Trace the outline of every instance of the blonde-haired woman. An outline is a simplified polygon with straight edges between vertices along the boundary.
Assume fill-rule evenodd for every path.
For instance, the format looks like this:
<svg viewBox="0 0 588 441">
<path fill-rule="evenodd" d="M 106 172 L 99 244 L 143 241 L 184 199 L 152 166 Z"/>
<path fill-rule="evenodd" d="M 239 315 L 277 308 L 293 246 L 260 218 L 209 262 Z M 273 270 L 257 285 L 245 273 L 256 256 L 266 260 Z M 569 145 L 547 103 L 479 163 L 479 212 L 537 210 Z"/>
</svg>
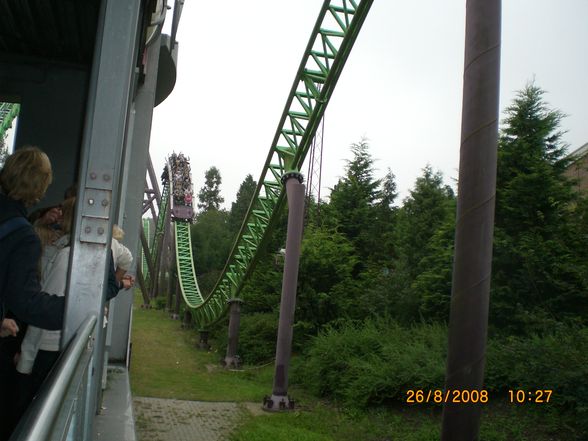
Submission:
<svg viewBox="0 0 588 441">
<path fill-rule="evenodd" d="M 64 304 L 64 298 L 50 295 L 42 292 L 39 280 L 38 267 L 41 251 L 40 241 L 32 226 L 27 220 L 27 208 L 40 200 L 44 195 L 52 179 L 51 164 L 46 154 L 36 147 L 26 147 L 18 150 L 7 158 L 0 174 L 0 319 L 3 323 L 7 315 L 23 322 L 48 329 L 56 330 L 62 327 Z M 12 363 L 12 346 L 3 344 L 0 353 L 0 416 L 0 440 L 8 437 L 15 422 L 12 407 L 12 397 L 16 372 Z"/>
<path fill-rule="evenodd" d="M 39 201 L 44 195 L 52 179 L 51 164 L 46 154 L 36 147 L 26 147 L 18 150 L 7 158 L 3 168 L 0 172 L 0 230 L 0 269 L 0 310 L 3 318 L 8 310 L 24 322 L 48 329 L 60 329 L 62 325 L 64 301 L 41 292 L 38 275 L 38 264 L 41 252 L 39 239 L 33 228 L 26 219 L 27 213 L 26 208 Z"/>
</svg>

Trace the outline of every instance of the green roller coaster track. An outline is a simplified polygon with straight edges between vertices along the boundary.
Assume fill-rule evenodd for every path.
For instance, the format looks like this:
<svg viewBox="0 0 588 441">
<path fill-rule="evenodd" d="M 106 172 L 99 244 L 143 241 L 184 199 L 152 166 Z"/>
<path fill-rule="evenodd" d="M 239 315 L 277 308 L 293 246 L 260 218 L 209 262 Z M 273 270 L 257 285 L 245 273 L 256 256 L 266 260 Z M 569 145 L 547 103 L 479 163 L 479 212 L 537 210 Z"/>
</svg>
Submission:
<svg viewBox="0 0 588 441">
<path fill-rule="evenodd" d="M 13 120 L 18 116 L 20 109 L 20 104 L 6 103 L 2 102 L 0 105 L 0 139 L 3 139 L 7 131 L 12 125 Z"/>
<path fill-rule="evenodd" d="M 228 300 L 238 296 L 247 277 L 251 274 L 259 257 L 259 251 L 266 243 L 285 200 L 285 193 L 281 179 L 286 172 L 300 170 L 313 138 L 352 47 L 371 6 L 373 0 L 354 1 L 350 0 L 326 0 L 322 7 L 308 43 L 259 180 L 256 191 L 221 276 L 208 297 L 204 298 L 198 287 L 193 263 L 189 223 L 175 221 L 176 258 L 181 290 L 187 304 L 191 309 L 196 322 L 202 329 L 222 317 L 228 305 Z M 164 222 L 168 215 L 170 190 L 168 181 L 163 190 L 162 201 L 155 236 L 163 234 Z M 155 239 L 152 256 L 158 256 L 157 239 Z"/>
<path fill-rule="evenodd" d="M 162 190 L 159 215 L 157 218 L 157 222 L 155 228 L 155 232 L 149 244 L 149 251 L 153 261 L 158 261 L 160 257 L 160 250 L 162 246 L 163 236 L 165 232 L 165 227 L 166 221 L 169 217 L 169 186 L 164 186 Z M 147 286 L 151 286 L 154 275 L 150 272 L 144 273 Z"/>
<path fill-rule="evenodd" d="M 142 255 L 141 264 L 142 274 L 147 278 L 149 277 L 149 273 L 150 273 L 146 255 L 144 250 L 142 250 L 141 257 Z M 145 236 L 149 242 L 150 234 L 150 219 L 148 219 L 144 218 L 143 220 L 142 218 L 143 229 Z M 150 249 L 149 252 L 150 254 Z"/>
</svg>

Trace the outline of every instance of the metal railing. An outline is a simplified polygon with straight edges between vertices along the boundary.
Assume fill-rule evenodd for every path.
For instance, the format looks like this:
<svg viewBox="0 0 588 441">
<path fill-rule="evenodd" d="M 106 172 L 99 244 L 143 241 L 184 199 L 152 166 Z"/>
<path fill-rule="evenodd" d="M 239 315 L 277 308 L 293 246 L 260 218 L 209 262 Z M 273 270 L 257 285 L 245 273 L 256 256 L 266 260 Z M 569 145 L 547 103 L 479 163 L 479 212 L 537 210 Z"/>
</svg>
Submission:
<svg viewBox="0 0 588 441">
<path fill-rule="evenodd" d="M 97 316 L 91 315 L 81 324 L 73 338 L 61 355 L 37 396 L 21 419 L 9 441 L 34 441 L 91 440 L 88 421 L 95 416 L 87 414 L 88 405 L 90 398 L 87 393 L 91 370 L 91 362 L 93 350 L 93 337 L 96 326 Z"/>
</svg>

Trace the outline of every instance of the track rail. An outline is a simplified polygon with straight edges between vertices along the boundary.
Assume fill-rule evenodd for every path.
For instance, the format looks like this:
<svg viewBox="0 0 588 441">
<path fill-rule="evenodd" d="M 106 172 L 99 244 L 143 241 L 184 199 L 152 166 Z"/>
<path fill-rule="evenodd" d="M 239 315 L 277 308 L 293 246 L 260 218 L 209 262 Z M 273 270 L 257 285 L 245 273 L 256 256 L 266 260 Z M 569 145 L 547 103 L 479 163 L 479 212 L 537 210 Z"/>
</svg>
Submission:
<svg viewBox="0 0 588 441">
<path fill-rule="evenodd" d="M 142 273 L 146 280 L 150 277 L 149 275 L 150 273 L 146 255 L 144 250 L 142 248 L 141 259 L 141 265 Z M 151 224 L 150 219 L 143 218 L 142 221 L 143 230 L 148 243 L 150 238 L 150 226 Z M 148 250 L 149 255 L 151 255 L 151 250 Z"/>
<path fill-rule="evenodd" d="M 298 70 L 260 177 L 256 191 L 221 276 L 209 296 L 205 298 L 199 290 L 193 263 L 189 223 L 175 222 L 176 253 L 181 290 L 188 306 L 192 308 L 195 321 L 201 327 L 206 327 L 223 316 L 229 299 L 237 297 L 259 258 L 260 251 L 267 242 L 280 210 L 284 206 L 285 194 L 281 179 L 286 172 L 300 170 L 322 117 L 353 45 L 374 0 L 326 0 L 323 4 Z M 162 195 L 162 210 L 159 215 L 156 235 L 164 230 L 160 220 L 166 218 L 170 188 L 168 182 Z M 153 256 L 158 256 L 155 247 Z"/>
<path fill-rule="evenodd" d="M 20 104 L 7 103 L 3 102 L 0 105 L 0 140 L 4 137 L 7 131 L 12 125 L 13 120 L 18 116 L 20 109 Z"/>
<path fill-rule="evenodd" d="M 150 243 L 149 242 L 150 252 L 155 268 L 158 268 L 158 264 L 160 257 L 160 252 L 162 247 L 162 243 L 164 238 L 166 221 L 169 219 L 169 195 L 170 189 L 169 185 L 164 185 L 162 190 L 160 207 L 154 234 Z M 147 286 L 152 287 L 155 282 L 155 276 L 149 272 L 145 278 Z M 148 241 L 149 237 L 147 237 Z"/>
</svg>

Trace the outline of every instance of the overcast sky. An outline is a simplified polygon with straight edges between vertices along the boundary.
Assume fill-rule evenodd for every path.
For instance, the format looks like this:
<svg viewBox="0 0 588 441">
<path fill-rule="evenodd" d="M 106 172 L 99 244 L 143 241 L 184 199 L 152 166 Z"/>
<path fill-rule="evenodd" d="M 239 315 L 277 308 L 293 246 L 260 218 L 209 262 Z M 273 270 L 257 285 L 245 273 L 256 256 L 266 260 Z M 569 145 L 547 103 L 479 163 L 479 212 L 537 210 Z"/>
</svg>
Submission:
<svg viewBox="0 0 588 441">
<path fill-rule="evenodd" d="M 223 181 L 221 188 L 227 209 L 235 198 L 238 187 L 248 173 L 258 179 L 275 133 L 304 50 L 322 4 L 322 0 L 275 0 L 206 2 L 186 0 L 177 38 L 180 43 L 176 86 L 169 98 L 155 109 L 150 149 L 156 172 L 160 173 L 166 156 L 174 150 L 190 156 L 195 192 L 203 185 L 204 172 L 213 165 L 220 169 Z M 396 176 L 401 198 L 405 197 L 427 163 L 444 174 L 447 184 L 457 177 L 460 131 L 466 0 L 435 0 L 407 1 L 375 0 L 345 67 L 326 111 L 323 153 L 323 197 L 344 173 L 345 159 L 351 158 L 349 145 L 367 137 L 376 163 L 377 177 L 382 177 L 389 166 Z M 588 0 L 504 0 L 503 7 L 501 81 L 501 110 L 511 102 L 516 92 L 532 79 L 547 92 L 546 99 L 550 105 L 568 114 L 562 125 L 568 132 L 565 138 L 572 151 L 588 141 Z"/>
</svg>

